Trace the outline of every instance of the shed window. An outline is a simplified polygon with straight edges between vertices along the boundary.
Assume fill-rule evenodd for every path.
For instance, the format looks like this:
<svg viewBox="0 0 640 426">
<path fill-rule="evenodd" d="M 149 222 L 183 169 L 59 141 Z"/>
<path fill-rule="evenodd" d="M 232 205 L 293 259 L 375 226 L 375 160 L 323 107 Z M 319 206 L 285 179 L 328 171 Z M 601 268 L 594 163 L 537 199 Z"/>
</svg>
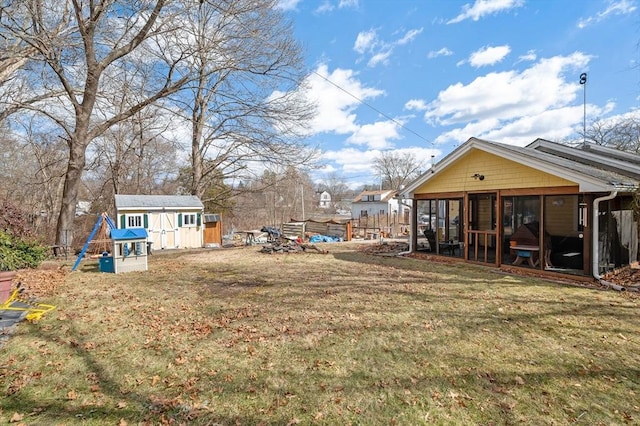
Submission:
<svg viewBox="0 0 640 426">
<path fill-rule="evenodd" d="M 141 228 L 143 225 L 143 215 L 141 214 L 137 214 L 135 215 L 127 215 L 127 228 Z"/>
<path fill-rule="evenodd" d="M 186 226 L 196 226 L 196 214 L 184 214 L 183 217 L 183 225 Z"/>
</svg>

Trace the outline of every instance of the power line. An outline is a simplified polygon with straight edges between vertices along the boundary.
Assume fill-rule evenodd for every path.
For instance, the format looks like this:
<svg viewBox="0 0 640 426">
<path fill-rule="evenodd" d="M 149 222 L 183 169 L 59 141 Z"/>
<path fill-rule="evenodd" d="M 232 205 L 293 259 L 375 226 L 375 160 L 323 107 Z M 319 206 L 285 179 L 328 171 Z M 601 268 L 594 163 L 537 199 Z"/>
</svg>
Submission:
<svg viewBox="0 0 640 426">
<path fill-rule="evenodd" d="M 431 141 L 409 128 L 394 118 L 381 111 L 372 105 L 340 86 L 324 76 L 315 71 L 311 72 L 316 75 L 332 85 L 355 99 L 362 104 L 370 108 L 378 113 L 396 124 L 403 129 L 411 133 L 429 144 L 434 145 Z"/>
<path fill-rule="evenodd" d="M 394 118 L 381 111 L 372 105 L 366 102 L 362 99 L 345 89 L 328 78 L 320 74 L 313 69 L 311 72 L 324 80 L 345 93 L 352 97 L 362 104 L 370 108 L 389 120 L 396 124 L 403 129 L 411 133 L 426 142 L 433 146 L 434 146 L 434 143 L 411 129 L 407 128 L 405 125 Z M 272 48 L 278 49 L 279 48 L 267 40 L 261 40 L 266 44 Z M 242 21 L 239 21 L 240 26 L 249 31 L 246 26 Z"/>
</svg>

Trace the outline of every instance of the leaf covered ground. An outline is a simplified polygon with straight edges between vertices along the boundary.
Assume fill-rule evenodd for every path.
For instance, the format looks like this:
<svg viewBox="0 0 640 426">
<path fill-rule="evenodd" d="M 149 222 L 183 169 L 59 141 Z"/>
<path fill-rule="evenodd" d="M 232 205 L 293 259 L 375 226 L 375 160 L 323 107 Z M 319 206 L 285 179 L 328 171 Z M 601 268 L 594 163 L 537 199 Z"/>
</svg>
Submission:
<svg viewBox="0 0 640 426">
<path fill-rule="evenodd" d="M 115 275 L 99 273 L 95 261 L 86 261 L 78 271 L 69 274 L 63 266 L 40 272 L 39 278 L 22 277 L 24 285 L 58 308 L 34 324 L 22 322 L 0 351 L 0 422 L 22 424 L 154 425 L 159 424 L 233 425 L 308 424 L 604 424 L 638 424 L 640 420 L 640 339 L 639 299 L 630 294 L 553 283 L 539 279 L 499 273 L 482 267 L 376 255 L 361 250 L 357 244 L 324 244 L 329 253 L 263 254 L 256 247 L 172 253 L 150 256 L 149 271 Z"/>
</svg>

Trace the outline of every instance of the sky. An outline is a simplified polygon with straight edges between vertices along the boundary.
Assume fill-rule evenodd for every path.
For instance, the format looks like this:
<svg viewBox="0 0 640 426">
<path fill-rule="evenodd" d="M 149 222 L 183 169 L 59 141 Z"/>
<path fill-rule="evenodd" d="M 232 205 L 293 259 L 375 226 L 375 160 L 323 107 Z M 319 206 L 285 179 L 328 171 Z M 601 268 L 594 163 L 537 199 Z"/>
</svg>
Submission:
<svg viewBox="0 0 640 426">
<path fill-rule="evenodd" d="M 472 136 L 522 147 L 540 138 L 559 142 L 580 139 L 579 132 L 593 120 L 610 120 L 638 112 L 640 93 L 640 0 L 280 0 L 278 7 L 292 21 L 296 37 L 303 46 L 309 75 L 307 79 L 309 95 L 318 105 L 317 115 L 310 125 L 308 144 L 321 148 L 323 168 L 312 174 L 318 183 L 333 175 L 343 180 L 352 188 L 379 182 L 371 166 L 376 157 L 387 151 L 408 152 L 423 163 L 425 171 Z M 581 73 L 587 73 L 586 84 L 580 84 Z"/>
</svg>

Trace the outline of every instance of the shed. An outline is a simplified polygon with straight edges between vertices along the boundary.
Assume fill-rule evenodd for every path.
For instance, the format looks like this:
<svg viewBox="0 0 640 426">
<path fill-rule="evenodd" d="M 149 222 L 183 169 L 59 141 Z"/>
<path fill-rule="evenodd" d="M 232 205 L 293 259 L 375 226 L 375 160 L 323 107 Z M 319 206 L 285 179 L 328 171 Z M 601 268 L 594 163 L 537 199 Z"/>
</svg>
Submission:
<svg viewBox="0 0 640 426">
<path fill-rule="evenodd" d="M 142 228 L 131 228 L 127 229 L 112 229 L 110 232 L 112 243 L 112 255 L 100 257 L 100 272 L 112 272 L 119 273 L 135 271 L 146 271 L 148 267 L 147 260 L 147 241 L 148 235 L 146 230 Z"/>
<path fill-rule="evenodd" d="M 189 195 L 133 195 L 115 194 L 116 220 L 119 229 L 142 228 L 147 229 L 148 239 L 153 249 L 196 248 L 203 247 L 204 243 L 203 239 L 204 227 L 202 222 L 204 205 L 197 196 Z"/>
<path fill-rule="evenodd" d="M 207 247 L 213 245 L 222 246 L 222 224 L 220 214 L 204 214 L 204 246 Z"/>
</svg>

